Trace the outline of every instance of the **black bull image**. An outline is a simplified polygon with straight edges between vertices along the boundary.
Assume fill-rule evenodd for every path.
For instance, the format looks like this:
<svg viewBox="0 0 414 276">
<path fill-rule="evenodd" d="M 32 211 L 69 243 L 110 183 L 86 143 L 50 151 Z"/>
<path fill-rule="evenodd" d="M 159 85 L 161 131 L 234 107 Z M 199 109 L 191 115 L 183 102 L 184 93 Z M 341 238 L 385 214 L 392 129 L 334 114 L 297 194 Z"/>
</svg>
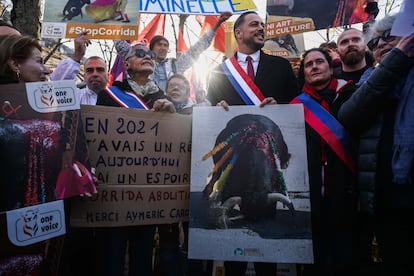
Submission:
<svg viewBox="0 0 414 276">
<path fill-rule="evenodd" d="M 264 218 L 274 217 L 278 200 L 293 212 L 293 205 L 288 196 L 286 184 L 281 170 L 288 167 L 290 155 L 281 131 L 273 121 L 262 115 L 244 114 L 235 117 L 228 122 L 226 126 L 216 138 L 215 147 L 203 157 L 203 161 L 212 156 L 214 162 L 214 166 L 208 177 L 208 183 L 203 191 L 203 197 L 211 202 L 209 218 L 217 227 L 228 228 L 231 222 L 239 218 L 243 218 L 247 221 L 254 221 Z"/>
<path fill-rule="evenodd" d="M 72 18 L 77 16 L 80 15 L 82 19 L 83 16 L 82 9 L 84 5 L 92 3 L 89 1 L 91 0 L 68 0 L 62 12 L 64 17 L 63 17 L 62 21 L 68 20 L 72 20 Z"/>
</svg>

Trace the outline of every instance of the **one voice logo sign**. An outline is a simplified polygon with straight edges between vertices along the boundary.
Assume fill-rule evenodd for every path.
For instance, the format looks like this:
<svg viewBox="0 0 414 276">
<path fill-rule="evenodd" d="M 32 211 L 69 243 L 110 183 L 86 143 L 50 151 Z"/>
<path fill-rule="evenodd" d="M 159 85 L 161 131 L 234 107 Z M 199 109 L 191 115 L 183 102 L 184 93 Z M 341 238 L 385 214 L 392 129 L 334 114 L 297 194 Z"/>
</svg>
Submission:
<svg viewBox="0 0 414 276">
<path fill-rule="evenodd" d="M 76 85 L 75 81 L 71 80 L 64 80 L 62 81 L 40 82 L 36 82 L 26 83 L 26 90 L 28 101 L 31 107 L 36 111 L 41 113 L 45 113 L 69 110 L 76 110 L 80 109 L 80 102 L 79 97 L 76 91 Z"/>
<path fill-rule="evenodd" d="M 43 204 L 22 208 L 6 212 L 8 235 L 10 242 L 17 246 L 25 246 L 59 236 L 64 235 L 66 231 L 63 201 L 59 200 Z"/>
</svg>

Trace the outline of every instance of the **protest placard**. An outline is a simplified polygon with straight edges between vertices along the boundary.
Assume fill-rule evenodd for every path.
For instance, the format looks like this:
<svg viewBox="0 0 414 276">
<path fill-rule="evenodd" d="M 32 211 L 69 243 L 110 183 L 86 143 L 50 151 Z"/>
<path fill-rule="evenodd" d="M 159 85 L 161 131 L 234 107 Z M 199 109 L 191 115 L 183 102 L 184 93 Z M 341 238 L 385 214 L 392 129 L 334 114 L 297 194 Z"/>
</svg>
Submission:
<svg viewBox="0 0 414 276">
<path fill-rule="evenodd" d="M 255 106 L 231 106 L 229 112 L 220 107 L 200 107 L 193 110 L 191 172 L 189 248 L 189 258 L 238 261 L 291 263 L 313 263 L 311 218 L 310 211 L 310 196 L 308 180 L 306 143 L 303 105 L 273 105 L 262 108 Z"/>
<path fill-rule="evenodd" d="M 92 165 L 96 170 L 96 175 L 99 181 L 98 188 L 98 194 L 90 198 L 80 198 L 74 199 L 71 212 L 71 225 L 83 227 L 125 226 L 145 224 L 156 224 L 169 223 L 188 220 L 189 210 L 190 161 L 191 155 L 191 116 L 161 112 L 100 106 L 82 106 L 82 117 Z"/>
<path fill-rule="evenodd" d="M 62 200 L 56 200 L 83 195 L 96 191 L 92 179 L 88 173 L 89 167 L 86 143 L 79 124 L 80 103 L 77 95 L 75 81 L 37 82 L 0 85 L 0 153 L 1 157 L 0 166 L 0 233 L 1 258 L 17 255 L 44 252 L 46 246 L 43 242 L 66 233 L 65 214 Z M 82 172 L 77 170 L 81 168 Z"/>
<path fill-rule="evenodd" d="M 88 37 L 92 39 L 117 39 L 132 40 L 137 38 L 138 34 L 138 12 L 139 1 L 111 0 L 45 0 L 44 6 L 42 27 L 41 34 L 41 38 L 74 38 L 79 33 L 83 31 L 88 31 Z"/>
<path fill-rule="evenodd" d="M 5 211 L 70 197 L 92 193 L 96 191 L 89 169 L 88 153 L 79 118 L 80 106 L 75 84 L 73 80 L 65 81 L 43 82 L 34 82 L 23 84 L 0 85 L 0 101 L 1 105 L 0 118 L 0 146 L 1 154 L 0 175 L 2 180 L 1 189 L 0 211 Z"/>
</svg>

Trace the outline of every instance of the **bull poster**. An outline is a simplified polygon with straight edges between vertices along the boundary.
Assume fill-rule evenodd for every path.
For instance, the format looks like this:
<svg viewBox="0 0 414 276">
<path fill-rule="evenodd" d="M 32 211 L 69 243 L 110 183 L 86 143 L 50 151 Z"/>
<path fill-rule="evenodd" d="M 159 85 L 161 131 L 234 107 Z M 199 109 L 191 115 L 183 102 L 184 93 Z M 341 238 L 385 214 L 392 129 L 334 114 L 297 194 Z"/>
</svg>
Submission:
<svg viewBox="0 0 414 276">
<path fill-rule="evenodd" d="M 195 259 L 288 263 L 313 263 L 310 196 L 308 177 L 304 115 L 302 105 L 272 105 L 261 108 L 254 106 L 231 106 L 229 112 L 220 107 L 198 107 L 193 110 L 191 168 L 189 238 L 188 258 Z"/>
<path fill-rule="evenodd" d="M 92 165 L 96 171 L 98 193 L 92 197 L 73 199 L 71 206 L 71 225 L 77 227 L 98 227 L 127 226 L 149 224 L 161 224 L 188 221 L 189 211 L 189 197 L 191 142 L 191 115 L 186 115 L 164 112 L 155 112 L 130 108 L 81 105 L 83 123 Z"/>
<path fill-rule="evenodd" d="M 80 122 L 80 105 L 74 80 L 46 82 L 34 82 L 23 84 L 0 85 L 0 153 L 1 157 L 0 166 L 0 212 L 41 204 L 61 199 L 82 195 L 90 195 L 96 191 L 91 174 L 88 152 L 85 139 Z"/>
<path fill-rule="evenodd" d="M 279 56 L 289 59 L 293 59 L 300 58 L 302 54 L 303 54 L 305 50 L 304 39 L 303 34 L 286 34 L 286 35 L 274 37 L 266 38 L 265 43 L 262 49 L 264 52 L 270 55 Z M 269 26 L 270 24 L 266 24 L 267 28 L 266 33 L 269 31 Z"/>
<path fill-rule="evenodd" d="M 138 35 L 138 20 L 139 0 L 123 0 L 45 0 L 44 4 L 43 19 L 41 33 L 41 38 L 75 38 L 77 34 L 83 31 L 89 31 L 89 39 L 113 39 L 134 40 Z"/>
</svg>

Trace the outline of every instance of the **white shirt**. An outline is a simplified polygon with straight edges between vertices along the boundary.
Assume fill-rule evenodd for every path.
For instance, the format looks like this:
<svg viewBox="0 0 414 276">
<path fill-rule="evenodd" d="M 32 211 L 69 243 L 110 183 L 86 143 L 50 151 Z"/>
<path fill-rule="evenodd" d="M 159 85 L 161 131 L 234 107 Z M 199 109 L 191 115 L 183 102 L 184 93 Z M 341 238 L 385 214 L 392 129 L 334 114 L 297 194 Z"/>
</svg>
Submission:
<svg viewBox="0 0 414 276">
<path fill-rule="evenodd" d="M 89 105 L 96 105 L 97 99 L 97 93 L 91 90 L 87 87 L 85 87 L 81 89 L 76 90 L 78 91 L 79 98 L 80 100 L 80 104 Z"/>
<path fill-rule="evenodd" d="M 248 55 L 245 54 L 240 52 L 237 52 L 237 61 L 246 73 L 247 73 L 247 64 L 246 57 L 249 56 L 252 58 L 253 68 L 254 66 L 254 72 L 256 76 L 256 74 L 260 58 L 260 50 L 258 50 L 258 51 L 252 54 Z"/>
<path fill-rule="evenodd" d="M 80 71 L 80 64 L 72 59 L 68 58 L 60 61 L 55 69 L 50 76 L 51 81 L 62 80 L 76 80 L 77 73 L 78 75 Z"/>
<path fill-rule="evenodd" d="M 77 75 L 80 71 L 80 64 L 72 59 L 68 57 L 67 59 L 61 60 L 58 64 L 55 70 L 51 73 L 51 81 L 58 80 L 75 80 Z M 78 94 L 80 99 L 80 104 L 89 105 L 96 105 L 97 99 L 97 94 L 93 91 L 86 87 L 85 88 L 77 89 Z"/>
</svg>

